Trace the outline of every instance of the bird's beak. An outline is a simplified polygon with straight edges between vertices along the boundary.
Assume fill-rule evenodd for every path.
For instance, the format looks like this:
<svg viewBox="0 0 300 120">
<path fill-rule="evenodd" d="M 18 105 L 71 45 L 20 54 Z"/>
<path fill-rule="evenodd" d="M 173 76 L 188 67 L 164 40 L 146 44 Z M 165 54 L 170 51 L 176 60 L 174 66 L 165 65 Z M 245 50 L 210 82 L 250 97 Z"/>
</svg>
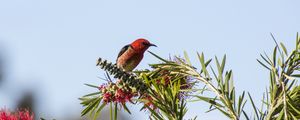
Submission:
<svg viewBox="0 0 300 120">
<path fill-rule="evenodd" d="M 155 44 L 150 43 L 149 46 L 152 46 L 157 47 Z"/>
</svg>

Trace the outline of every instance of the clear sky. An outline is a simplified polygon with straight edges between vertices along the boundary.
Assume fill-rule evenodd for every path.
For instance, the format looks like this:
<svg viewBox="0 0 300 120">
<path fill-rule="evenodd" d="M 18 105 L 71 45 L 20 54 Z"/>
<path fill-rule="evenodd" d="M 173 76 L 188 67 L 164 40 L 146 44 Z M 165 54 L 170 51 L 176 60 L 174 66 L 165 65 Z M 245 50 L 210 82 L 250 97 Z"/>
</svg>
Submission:
<svg viewBox="0 0 300 120">
<path fill-rule="evenodd" d="M 0 107 L 13 108 L 17 99 L 22 95 L 23 91 L 32 90 L 37 97 L 38 106 L 36 115 L 41 117 L 62 118 L 68 115 L 79 116 L 82 109 L 77 98 L 96 90 L 83 85 L 84 83 L 99 84 L 103 82 L 96 77 L 103 77 L 104 72 L 95 67 L 98 56 L 114 62 L 121 47 L 142 36 L 160 47 L 149 49 L 164 58 L 170 55 L 182 55 L 183 51 L 187 51 L 197 66 L 196 52 L 203 52 L 207 57 L 221 56 L 227 53 L 227 69 L 233 69 L 236 88 L 239 93 L 243 90 L 248 91 L 253 94 L 255 100 L 259 102 L 268 82 L 268 73 L 256 61 L 260 53 L 272 51 L 274 44 L 269 33 L 272 32 L 278 40 L 285 43 L 290 50 L 293 46 L 296 34 L 300 31 L 299 0 L 220 0 L 153 0 L 149 1 L 143 0 L 37 0 L 1 0 L 0 5 L 0 55 L 4 57 L 6 77 L 5 82 L 0 88 Z M 211 120 L 227 120 L 224 116 L 217 112 L 204 113 L 209 107 L 202 102 L 189 104 L 188 118 L 198 115 L 198 119 Z M 147 63 L 157 63 L 157 59 L 147 53 L 137 69 L 148 68 Z M 137 120 L 141 118 L 146 118 L 147 113 L 139 112 L 140 106 L 133 106 L 134 111 L 130 118 Z"/>
</svg>

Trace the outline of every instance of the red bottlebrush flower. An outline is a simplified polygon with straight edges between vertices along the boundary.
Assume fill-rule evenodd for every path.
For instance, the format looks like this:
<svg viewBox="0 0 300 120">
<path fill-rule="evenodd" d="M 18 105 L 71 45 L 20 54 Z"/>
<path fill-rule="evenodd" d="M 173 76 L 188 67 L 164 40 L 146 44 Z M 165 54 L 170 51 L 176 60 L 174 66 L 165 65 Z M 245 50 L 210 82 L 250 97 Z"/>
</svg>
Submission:
<svg viewBox="0 0 300 120">
<path fill-rule="evenodd" d="M 124 104 L 126 102 L 131 101 L 132 97 L 134 97 L 134 93 L 133 93 L 129 90 L 125 91 L 127 90 L 118 89 L 116 92 L 115 97 L 117 102 Z"/>
<path fill-rule="evenodd" d="M 134 94 L 130 93 L 129 94 L 125 96 L 125 100 L 128 101 L 132 102 L 131 99 L 131 98 L 135 96 Z"/>
<path fill-rule="evenodd" d="M 123 98 L 125 98 L 125 94 L 123 90 L 122 89 L 118 89 L 117 91 L 116 89 L 115 97 L 117 102 L 121 103 L 125 103 L 126 100 Z"/>
<path fill-rule="evenodd" d="M 20 111 L 18 112 L 19 116 L 19 120 L 34 120 L 33 115 L 34 114 L 29 114 L 31 113 L 27 110 L 23 110 L 25 111 Z"/>
<path fill-rule="evenodd" d="M 6 110 L 1 110 L 0 113 L 0 120 L 34 120 L 34 118 L 33 114 L 29 114 L 31 113 L 27 110 L 19 110 L 18 112 L 12 113 Z"/>
<path fill-rule="evenodd" d="M 129 101 L 131 102 L 131 99 L 137 95 L 136 90 L 134 93 L 134 91 L 129 85 L 125 83 L 120 80 L 119 80 L 115 83 L 110 83 L 107 85 L 105 84 L 100 86 L 99 89 L 102 92 L 103 102 L 107 103 L 110 102 L 115 102 L 123 104 Z"/>
<path fill-rule="evenodd" d="M 118 97 L 124 97 L 125 95 L 124 91 L 122 89 L 118 89 L 117 91 L 116 89 L 116 92 L 115 96 Z"/>
<path fill-rule="evenodd" d="M 17 120 L 17 116 L 14 115 L 7 111 L 3 110 L 1 110 L 0 113 L 0 120 Z"/>
<path fill-rule="evenodd" d="M 111 102 L 112 101 L 111 96 L 111 94 L 110 93 L 107 93 L 103 94 L 103 101 L 107 103 L 107 102 Z"/>
</svg>

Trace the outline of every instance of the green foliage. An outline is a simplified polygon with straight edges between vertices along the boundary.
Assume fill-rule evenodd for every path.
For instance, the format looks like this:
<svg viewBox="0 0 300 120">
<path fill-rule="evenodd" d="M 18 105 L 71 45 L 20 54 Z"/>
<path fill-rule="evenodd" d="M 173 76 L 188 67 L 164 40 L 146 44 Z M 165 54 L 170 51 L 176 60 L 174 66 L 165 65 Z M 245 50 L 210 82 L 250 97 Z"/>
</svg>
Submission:
<svg viewBox="0 0 300 120">
<path fill-rule="evenodd" d="M 274 48 L 272 56 L 269 57 L 267 54 L 261 56 L 263 61 L 259 60 L 257 61 L 270 72 L 270 84 L 269 88 L 266 93 L 266 97 L 263 98 L 263 105 L 265 105 L 267 109 L 266 110 L 260 109 L 260 110 L 252 103 L 253 108 L 255 112 L 255 119 L 264 120 L 262 119 L 273 120 L 280 120 L 284 119 L 287 120 L 291 120 L 300 119 L 299 98 L 300 100 L 299 93 L 299 87 L 295 83 L 297 77 L 300 77 L 298 73 L 299 73 L 300 69 L 300 39 L 297 34 L 296 43 L 296 48 L 289 53 L 283 43 L 278 44 L 273 35 L 271 34 L 273 39 L 276 44 Z M 249 93 L 250 98 L 252 102 L 252 99 Z"/>
<path fill-rule="evenodd" d="M 184 64 L 181 58 L 174 58 L 179 61 L 181 61 L 177 63 L 174 61 L 162 59 L 153 53 L 149 52 L 153 55 L 156 56 L 164 62 L 162 63 L 149 65 L 154 69 L 150 71 L 144 71 L 137 73 L 142 77 L 145 82 L 150 88 L 144 96 L 139 100 L 143 101 L 150 102 L 150 107 L 148 103 L 144 105 L 143 109 L 147 108 L 151 113 L 150 119 L 154 119 L 163 120 L 163 119 L 176 120 L 183 120 L 184 115 L 186 114 L 187 110 L 186 106 L 187 102 L 185 93 L 190 90 L 193 85 L 192 81 L 189 81 L 190 79 L 188 75 L 180 72 L 173 72 L 181 70 L 180 64 Z M 150 101 L 149 100 L 150 97 Z"/>
<path fill-rule="evenodd" d="M 296 78 L 300 77 L 300 39 L 297 34 L 296 48 L 289 53 L 286 47 L 281 42 L 279 45 L 272 35 L 276 45 L 271 56 L 264 53 L 258 63 L 268 70 L 270 74 L 270 85 L 264 95 L 262 102 L 262 106 L 259 110 L 250 93 L 247 94 L 250 99 L 246 99 L 244 90 L 240 95 L 236 94 L 233 78 L 233 70 L 226 70 L 226 55 L 221 59 L 216 58 L 212 59 L 205 59 L 204 54 L 197 54 L 200 65 L 198 69 L 193 65 L 186 52 L 184 54 L 184 58 L 176 57 L 173 59 L 164 59 L 151 52 L 148 52 L 162 61 L 159 63 L 149 65 L 151 69 L 131 72 L 124 72 L 115 65 L 99 58 L 97 65 L 115 78 L 117 78 L 117 83 L 107 75 L 107 79 L 108 83 L 103 86 L 97 86 L 86 84 L 99 90 L 93 93 L 88 94 L 80 98 L 81 104 L 86 108 L 82 111 L 82 115 L 90 114 L 95 120 L 105 106 L 110 106 L 110 119 L 117 119 L 117 111 L 123 109 L 131 114 L 126 104 L 128 103 L 135 104 L 143 104 L 141 110 L 150 111 L 149 119 L 154 120 L 183 120 L 185 115 L 188 111 L 187 104 L 191 101 L 204 101 L 210 105 L 208 112 L 216 110 L 223 114 L 230 119 L 235 120 L 240 120 L 241 118 L 259 120 L 265 120 L 300 119 L 300 87 L 296 83 Z M 252 106 L 254 115 L 249 115 L 244 109 L 247 102 Z M 196 120 L 197 116 L 192 119 Z"/>
<path fill-rule="evenodd" d="M 173 64 L 163 65 L 162 67 L 168 70 L 172 70 L 173 75 L 174 74 L 182 74 L 186 76 L 191 76 L 198 82 L 200 82 L 205 85 L 208 89 L 208 91 L 211 91 L 214 95 L 215 93 L 215 97 L 211 98 L 206 96 L 202 96 L 197 94 L 191 96 L 195 97 L 200 100 L 204 101 L 210 104 L 211 106 L 209 110 L 210 111 L 214 110 L 218 110 L 226 116 L 231 119 L 235 119 L 235 120 L 239 119 L 241 114 L 242 114 L 243 109 L 246 102 L 244 99 L 244 92 L 240 95 L 238 99 L 236 99 L 235 88 L 233 84 L 232 76 L 232 72 L 231 70 L 224 72 L 225 68 L 226 58 L 226 56 L 224 56 L 221 63 L 219 61 L 216 56 L 215 61 L 217 68 L 217 73 L 211 66 L 209 71 L 207 68 L 210 64 L 212 60 L 213 59 L 205 60 L 204 54 L 202 53 L 203 54 L 198 54 L 198 58 L 202 68 L 200 72 L 199 72 L 194 68 L 196 67 L 191 66 L 190 62 L 186 63 L 185 62 L 181 62 L 181 64 Z M 186 61 L 190 61 L 186 54 L 186 58 L 185 59 Z M 201 88 L 200 92 L 203 92 Z M 213 77 L 210 76 L 213 75 Z"/>
</svg>

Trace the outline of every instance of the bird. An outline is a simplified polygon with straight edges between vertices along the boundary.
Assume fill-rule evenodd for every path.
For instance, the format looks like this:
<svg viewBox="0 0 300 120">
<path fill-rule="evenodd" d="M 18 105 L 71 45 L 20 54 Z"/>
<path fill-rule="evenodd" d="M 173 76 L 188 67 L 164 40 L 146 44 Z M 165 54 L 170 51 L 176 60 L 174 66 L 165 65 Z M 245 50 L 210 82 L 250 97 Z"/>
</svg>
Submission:
<svg viewBox="0 0 300 120">
<path fill-rule="evenodd" d="M 131 72 L 134 68 L 138 67 L 137 66 L 141 61 L 143 59 L 144 53 L 148 48 L 152 46 L 157 47 L 156 45 L 151 43 L 147 40 L 143 38 L 140 38 L 134 41 L 130 44 L 124 46 L 120 51 L 117 58 L 116 63 L 117 67 L 120 68 L 126 72 Z"/>
</svg>

